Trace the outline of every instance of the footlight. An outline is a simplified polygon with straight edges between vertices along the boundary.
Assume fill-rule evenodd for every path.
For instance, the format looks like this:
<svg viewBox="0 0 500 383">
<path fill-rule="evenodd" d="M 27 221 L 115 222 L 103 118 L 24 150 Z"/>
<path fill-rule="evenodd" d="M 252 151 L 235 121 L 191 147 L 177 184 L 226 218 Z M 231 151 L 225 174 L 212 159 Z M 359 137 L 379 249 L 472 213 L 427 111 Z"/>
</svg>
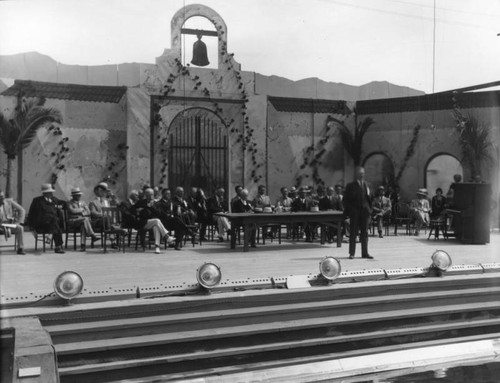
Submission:
<svg viewBox="0 0 500 383">
<path fill-rule="evenodd" d="M 65 300 L 70 304 L 70 300 L 80 294 L 83 288 L 83 280 L 81 276 L 77 273 L 72 271 L 65 271 L 56 277 L 54 284 L 54 291 L 56 295 Z"/>
<path fill-rule="evenodd" d="M 431 257 L 432 261 L 432 265 L 430 267 L 430 272 L 434 272 L 437 276 L 441 276 L 443 272 L 447 271 L 451 267 L 452 263 L 452 259 L 448 253 L 442 250 L 436 250 Z"/>
<path fill-rule="evenodd" d="M 196 274 L 197 280 L 200 286 L 208 292 L 213 288 L 217 286 L 221 282 L 222 274 L 220 268 L 216 265 L 212 263 L 205 263 L 198 269 Z"/>
<path fill-rule="evenodd" d="M 327 256 L 319 263 L 319 267 L 320 273 L 319 279 L 325 280 L 330 283 L 341 275 L 341 265 L 339 260 L 331 256 Z"/>
</svg>

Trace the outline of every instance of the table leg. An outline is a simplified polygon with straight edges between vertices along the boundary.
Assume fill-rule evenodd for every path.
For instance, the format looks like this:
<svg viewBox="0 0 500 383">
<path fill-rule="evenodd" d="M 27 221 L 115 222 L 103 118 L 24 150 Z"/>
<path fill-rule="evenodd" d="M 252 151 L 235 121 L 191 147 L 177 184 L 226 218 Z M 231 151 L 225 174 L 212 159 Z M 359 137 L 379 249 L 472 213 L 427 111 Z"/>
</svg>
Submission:
<svg viewBox="0 0 500 383">
<path fill-rule="evenodd" d="M 230 247 L 231 249 L 235 249 L 236 245 L 236 238 L 238 234 L 239 227 L 236 227 L 232 222 L 231 226 Z"/>
<path fill-rule="evenodd" d="M 244 252 L 248 252 L 249 250 L 249 241 L 251 229 L 250 225 L 246 224 L 245 226 L 244 224 L 244 243 L 243 250 Z"/>
<path fill-rule="evenodd" d="M 342 243 L 342 224 L 340 220 L 338 223 L 337 221 L 337 247 L 341 247 Z"/>
</svg>

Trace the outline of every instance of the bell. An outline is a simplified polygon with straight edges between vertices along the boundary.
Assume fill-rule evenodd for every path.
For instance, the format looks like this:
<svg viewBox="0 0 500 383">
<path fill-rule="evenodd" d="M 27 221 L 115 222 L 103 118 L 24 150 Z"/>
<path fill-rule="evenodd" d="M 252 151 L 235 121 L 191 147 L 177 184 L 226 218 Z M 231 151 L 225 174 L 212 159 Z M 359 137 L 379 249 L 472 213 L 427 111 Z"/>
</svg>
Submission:
<svg viewBox="0 0 500 383">
<path fill-rule="evenodd" d="M 202 36 L 201 35 L 197 35 L 198 39 L 193 45 L 193 58 L 191 62 L 193 65 L 200 66 L 205 66 L 209 65 L 209 62 L 207 54 L 207 48 L 205 43 L 201 41 Z"/>
</svg>

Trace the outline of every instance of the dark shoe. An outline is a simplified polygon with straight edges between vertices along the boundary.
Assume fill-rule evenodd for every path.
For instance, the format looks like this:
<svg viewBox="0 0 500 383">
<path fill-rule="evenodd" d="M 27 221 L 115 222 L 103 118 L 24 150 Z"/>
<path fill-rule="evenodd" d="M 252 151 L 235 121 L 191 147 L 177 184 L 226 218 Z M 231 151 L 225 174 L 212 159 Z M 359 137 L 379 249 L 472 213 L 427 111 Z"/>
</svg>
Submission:
<svg viewBox="0 0 500 383">
<path fill-rule="evenodd" d="M 23 249 L 24 248 L 18 248 L 17 253 L 19 255 L 24 255 L 26 254 Z"/>
<path fill-rule="evenodd" d="M 253 243 L 249 245 L 251 246 L 249 247 L 256 248 L 257 247 L 255 243 Z"/>
<path fill-rule="evenodd" d="M 349 255 L 349 259 L 354 259 L 354 255 Z"/>
<path fill-rule="evenodd" d="M 379 238 L 383 238 L 383 237 L 382 233 L 379 233 Z"/>
<path fill-rule="evenodd" d="M 224 238 L 223 237 L 219 237 L 218 240 L 218 242 L 224 242 Z"/>
<path fill-rule="evenodd" d="M 181 249 L 181 248 L 180 244 L 176 244 L 175 246 L 175 250 L 176 250 L 180 251 Z"/>
<path fill-rule="evenodd" d="M 96 242 L 100 240 L 101 240 L 101 238 L 95 235 L 93 236 L 91 236 L 91 240 L 92 242 Z"/>
<path fill-rule="evenodd" d="M 118 249 L 118 245 L 114 243 L 112 243 L 111 246 L 112 249 Z"/>
<path fill-rule="evenodd" d="M 86 246 L 84 245 L 82 245 L 80 249 L 80 251 L 85 252 L 86 250 Z"/>
<path fill-rule="evenodd" d="M 368 254 L 363 256 L 362 257 L 362 258 L 369 259 L 374 259 L 374 257 Z"/>
<path fill-rule="evenodd" d="M 62 254 L 66 253 L 65 252 L 61 247 L 56 247 L 55 249 L 55 253 Z"/>
<path fill-rule="evenodd" d="M 201 239 L 200 240 L 205 242 L 209 240 L 205 237 L 203 236 L 199 238 Z"/>
</svg>

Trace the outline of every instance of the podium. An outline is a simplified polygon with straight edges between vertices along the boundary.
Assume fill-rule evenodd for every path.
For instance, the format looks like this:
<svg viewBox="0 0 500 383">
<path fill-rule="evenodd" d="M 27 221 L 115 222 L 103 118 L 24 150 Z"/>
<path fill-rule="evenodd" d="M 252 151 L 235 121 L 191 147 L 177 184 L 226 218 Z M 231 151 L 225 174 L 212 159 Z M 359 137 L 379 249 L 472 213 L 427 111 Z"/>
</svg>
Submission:
<svg viewBox="0 0 500 383">
<path fill-rule="evenodd" d="M 490 212 L 491 190 L 491 185 L 483 183 L 459 183 L 454 185 L 454 196 L 452 209 L 461 213 L 454 215 L 455 221 L 455 234 L 463 243 L 470 244 L 485 244 L 490 242 Z"/>
</svg>

